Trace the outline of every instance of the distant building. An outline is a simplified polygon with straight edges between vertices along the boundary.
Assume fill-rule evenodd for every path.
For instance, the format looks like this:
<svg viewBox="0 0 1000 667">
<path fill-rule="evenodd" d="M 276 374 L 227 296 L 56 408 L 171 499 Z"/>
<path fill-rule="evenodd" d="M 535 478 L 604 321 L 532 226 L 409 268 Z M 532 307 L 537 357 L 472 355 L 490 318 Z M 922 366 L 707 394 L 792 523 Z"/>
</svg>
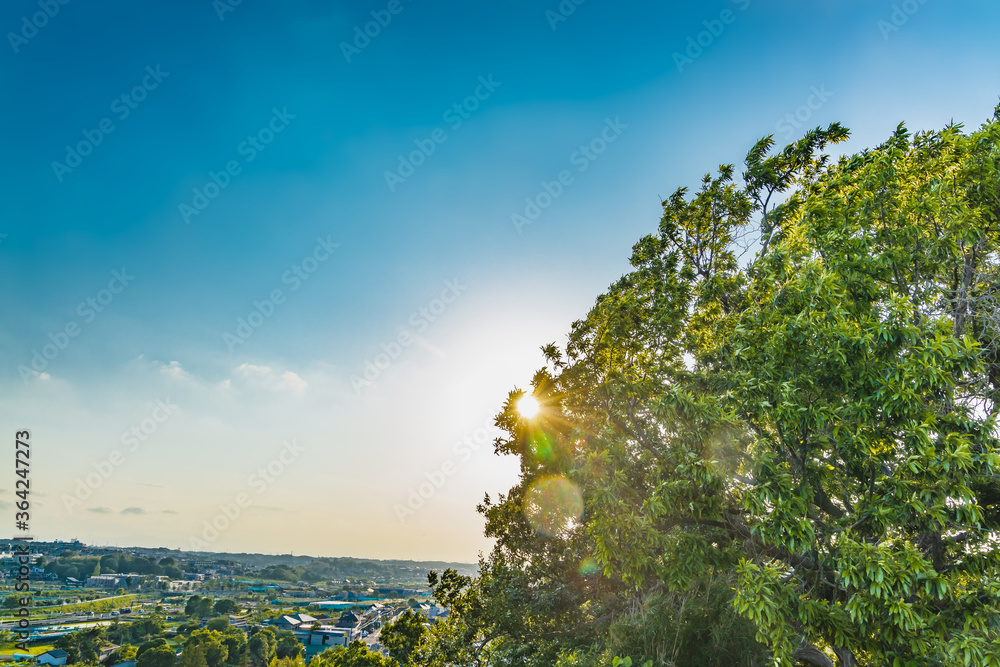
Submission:
<svg viewBox="0 0 1000 667">
<path fill-rule="evenodd" d="M 360 616 L 349 610 L 343 612 L 336 623 L 336 627 L 341 628 L 353 628 L 357 626 L 360 620 Z"/>
<path fill-rule="evenodd" d="M 346 646 L 355 638 L 357 633 L 353 629 L 347 628 L 339 628 L 329 625 L 325 625 L 315 629 L 305 629 L 294 632 L 296 639 L 308 647 L 321 647 Z"/>
<path fill-rule="evenodd" d="M 85 583 L 85 587 L 90 588 L 112 588 L 123 587 L 124 583 L 124 578 L 122 575 L 112 574 L 107 575 L 97 575 L 89 577 L 88 578 Z"/>
<path fill-rule="evenodd" d="M 267 621 L 266 624 L 281 630 L 287 630 L 292 631 L 309 628 L 319 620 L 314 617 L 303 613 L 298 613 L 290 615 L 284 615 L 278 618 Z"/>
<path fill-rule="evenodd" d="M 447 617 L 449 614 L 449 610 L 445 607 L 437 605 L 421 604 L 413 610 L 421 615 L 426 617 L 429 621 L 434 622 Z"/>
<path fill-rule="evenodd" d="M 37 657 L 37 662 L 40 664 L 44 664 L 58 666 L 65 665 L 69 655 L 67 652 L 60 649 L 53 649 L 41 654 Z"/>
<path fill-rule="evenodd" d="M 171 580 L 166 582 L 167 589 L 171 591 L 188 590 L 194 590 L 199 586 L 200 582 L 196 580 Z"/>
</svg>

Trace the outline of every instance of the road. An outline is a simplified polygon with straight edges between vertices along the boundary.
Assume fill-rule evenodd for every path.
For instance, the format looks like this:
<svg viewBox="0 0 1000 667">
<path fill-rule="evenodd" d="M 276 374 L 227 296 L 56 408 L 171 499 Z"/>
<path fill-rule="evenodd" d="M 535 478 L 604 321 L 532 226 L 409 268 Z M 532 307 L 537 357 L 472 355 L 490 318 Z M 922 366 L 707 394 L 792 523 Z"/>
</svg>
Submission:
<svg viewBox="0 0 1000 667">
<path fill-rule="evenodd" d="M 362 641 L 371 648 L 375 644 L 380 643 L 380 634 L 381 630 L 386 624 L 394 622 L 402 615 L 403 611 L 397 610 L 393 610 L 393 613 L 388 618 L 384 618 L 381 626 L 373 631 L 370 631 L 367 637 L 363 637 Z M 362 625 L 360 628 L 366 627 L 366 625 Z M 368 626 L 373 621 L 369 621 Z"/>
<path fill-rule="evenodd" d="M 74 628 L 89 627 L 96 625 L 109 625 L 116 619 L 123 619 L 128 617 L 112 616 L 108 614 L 97 614 L 90 616 L 82 614 L 69 615 L 42 617 L 30 617 L 31 628 L 47 628 L 56 627 L 67 624 L 73 624 Z M 12 630 L 19 627 L 17 619 L 11 621 L 0 623 L 0 630 Z"/>
</svg>

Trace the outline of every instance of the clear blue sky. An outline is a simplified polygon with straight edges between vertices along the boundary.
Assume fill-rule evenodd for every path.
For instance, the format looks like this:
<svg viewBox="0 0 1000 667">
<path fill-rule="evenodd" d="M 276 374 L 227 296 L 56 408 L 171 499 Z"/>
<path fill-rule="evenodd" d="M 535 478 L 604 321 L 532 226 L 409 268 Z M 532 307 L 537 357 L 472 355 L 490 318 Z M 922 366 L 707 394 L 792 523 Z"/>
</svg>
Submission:
<svg viewBox="0 0 1000 667">
<path fill-rule="evenodd" d="M 605 287 L 626 270 L 630 245 L 657 225 L 659 200 L 722 163 L 739 161 L 756 138 L 773 132 L 783 142 L 816 125 L 840 120 L 855 132 L 847 151 L 878 143 L 902 120 L 915 129 L 938 128 L 953 119 L 974 126 L 990 116 L 1000 94 L 1000 9 L 995 2 L 719 1 L 694 3 L 567 1 L 531 2 L 242 2 L 234 7 L 209 0 L 163 3 L 12 0 L 0 8 L 0 146 L 0 432 L 34 431 L 32 530 L 38 535 L 105 543 L 189 546 L 208 521 L 227 526 L 208 541 L 211 549 L 472 560 L 486 545 L 474 507 L 485 492 L 505 491 L 515 479 L 516 463 L 468 445 L 514 385 L 523 387 L 541 361 L 540 344 L 559 341 Z M 219 519 L 242 493 L 249 500 L 232 521 Z M 270 482 L 255 474 L 284 455 Z M 13 471 L 1 505 L 12 513 Z"/>
</svg>

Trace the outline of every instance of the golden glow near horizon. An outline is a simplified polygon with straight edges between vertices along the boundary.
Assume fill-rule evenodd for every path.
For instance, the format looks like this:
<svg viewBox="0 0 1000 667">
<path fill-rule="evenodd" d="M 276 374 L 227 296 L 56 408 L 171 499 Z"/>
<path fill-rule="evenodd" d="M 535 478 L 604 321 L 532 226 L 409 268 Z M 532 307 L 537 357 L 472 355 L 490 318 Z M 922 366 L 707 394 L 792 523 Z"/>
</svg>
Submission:
<svg viewBox="0 0 1000 667">
<path fill-rule="evenodd" d="M 531 395 L 525 395 L 517 402 L 517 410 L 525 419 L 531 419 L 537 415 L 540 410 L 540 406 L 537 400 Z"/>
</svg>

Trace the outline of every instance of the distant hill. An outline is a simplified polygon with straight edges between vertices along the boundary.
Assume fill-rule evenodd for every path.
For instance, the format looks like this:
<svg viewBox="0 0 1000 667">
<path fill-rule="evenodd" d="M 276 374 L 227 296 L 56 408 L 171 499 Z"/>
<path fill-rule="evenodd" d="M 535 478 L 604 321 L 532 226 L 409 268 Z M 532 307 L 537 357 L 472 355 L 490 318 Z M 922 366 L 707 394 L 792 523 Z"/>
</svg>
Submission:
<svg viewBox="0 0 1000 667">
<path fill-rule="evenodd" d="M 243 566 L 255 571 L 246 575 L 254 576 L 257 571 L 262 578 L 292 581 L 325 581 L 341 579 L 374 579 L 380 581 L 424 582 L 429 571 L 441 572 L 449 568 L 470 576 L 477 574 L 478 566 L 474 564 L 439 561 L 382 560 L 347 557 L 332 557 L 284 554 L 274 555 L 250 553 L 198 552 L 160 547 L 106 547 L 87 545 L 76 541 L 70 542 L 57 541 L 53 542 L 33 542 L 33 551 L 44 555 L 51 560 L 69 551 L 80 557 L 94 559 L 112 555 L 128 554 L 134 557 L 152 559 L 156 562 L 168 557 L 173 558 L 183 571 L 197 571 L 217 565 Z M 137 571 L 134 560 L 122 558 L 116 559 L 103 558 L 101 565 L 105 573 L 117 571 L 116 561 L 120 561 L 132 571 Z M 0 549 L 10 551 L 12 540 L 0 540 Z"/>
</svg>

